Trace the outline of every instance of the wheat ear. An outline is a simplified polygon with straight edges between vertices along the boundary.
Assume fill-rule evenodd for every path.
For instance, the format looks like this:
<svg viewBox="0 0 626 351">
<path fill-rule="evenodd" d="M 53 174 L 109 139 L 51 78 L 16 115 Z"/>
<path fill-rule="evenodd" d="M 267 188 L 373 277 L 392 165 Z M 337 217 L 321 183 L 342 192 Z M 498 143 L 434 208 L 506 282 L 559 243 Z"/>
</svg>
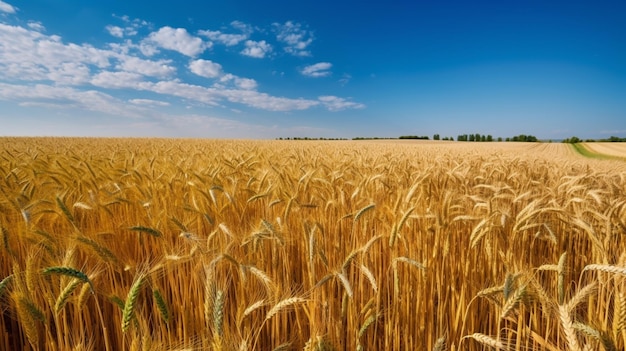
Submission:
<svg viewBox="0 0 626 351">
<path fill-rule="evenodd" d="M 19 292 L 13 293 L 13 300 L 15 301 L 17 313 L 24 331 L 29 342 L 35 350 L 39 349 L 39 334 L 36 320 L 43 320 L 43 313 L 27 298 L 25 294 Z"/>
<path fill-rule="evenodd" d="M 480 333 L 475 333 L 464 337 L 464 339 L 467 338 L 471 338 L 480 343 L 483 345 L 488 346 L 494 348 L 498 350 L 502 349 L 506 349 L 506 346 L 501 341 L 494 338 L 490 336 Z"/>
<path fill-rule="evenodd" d="M 268 312 L 266 316 L 265 320 L 269 320 L 270 319 L 275 315 L 284 309 L 292 305 L 305 302 L 307 300 L 306 299 L 298 297 L 292 297 L 283 300 L 279 302 L 273 307 Z"/>
<path fill-rule="evenodd" d="M 143 275 L 139 275 L 134 282 L 131 287 L 124 305 L 122 316 L 122 324 L 121 322 L 122 331 L 126 332 L 130 326 L 130 323 L 133 317 L 137 302 L 140 291 L 145 278 Z"/>
<path fill-rule="evenodd" d="M 433 351 L 442 351 L 446 350 L 446 339 L 447 339 L 446 335 L 444 335 L 436 340 L 433 346 Z"/>
<path fill-rule="evenodd" d="M 65 305 L 69 297 L 79 284 L 81 284 L 81 280 L 74 278 L 61 292 L 56 301 L 55 306 L 55 312 L 59 312 Z"/>
<path fill-rule="evenodd" d="M 567 305 L 560 305 L 558 311 L 559 309 L 559 316 L 563 330 L 564 331 L 568 346 L 570 351 L 581 351 L 576 334 L 576 332 L 573 326 L 573 322 L 570 315 L 569 310 Z"/>
<path fill-rule="evenodd" d="M 626 275 L 626 268 L 613 265 L 593 264 L 591 264 L 584 267 L 583 271 L 593 270 L 616 274 Z"/>
<path fill-rule="evenodd" d="M 166 303 L 162 295 L 158 289 L 154 289 L 153 292 L 153 296 L 158 309 L 162 318 L 166 323 L 169 322 L 170 317 L 168 308 Z"/>
<path fill-rule="evenodd" d="M 63 275 L 71 277 L 76 278 L 85 283 L 88 283 L 93 292 L 93 285 L 87 275 L 81 271 L 70 267 L 49 267 L 43 270 L 43 274 L 54 274 Z"/>
</svg>

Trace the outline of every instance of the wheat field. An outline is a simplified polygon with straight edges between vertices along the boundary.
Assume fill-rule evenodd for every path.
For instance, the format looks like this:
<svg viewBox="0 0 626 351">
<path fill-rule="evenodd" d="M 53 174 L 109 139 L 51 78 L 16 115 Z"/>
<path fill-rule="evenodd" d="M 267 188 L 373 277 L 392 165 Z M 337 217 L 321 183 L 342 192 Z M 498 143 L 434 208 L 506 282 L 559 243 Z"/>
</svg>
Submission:
<svg viewBox="0 0 626 351">
<path fill-rule="evenodd" d="M 625 158 L 626 160 L 626 143 L 616 142 L 594 142 L 590 143 L 584 143 L 583 146 L 594 152 L 606 155 Z"/>
<path fill-rule="evenodd" d="M 585 159 L 564 144 L 359 141 L 234 141 L 156 139 L 0 138 L 0 312 L 0 350 L 525 350 L 623 350 L 626 345 L 626 165 L 623 161 Z"/>
</svg>

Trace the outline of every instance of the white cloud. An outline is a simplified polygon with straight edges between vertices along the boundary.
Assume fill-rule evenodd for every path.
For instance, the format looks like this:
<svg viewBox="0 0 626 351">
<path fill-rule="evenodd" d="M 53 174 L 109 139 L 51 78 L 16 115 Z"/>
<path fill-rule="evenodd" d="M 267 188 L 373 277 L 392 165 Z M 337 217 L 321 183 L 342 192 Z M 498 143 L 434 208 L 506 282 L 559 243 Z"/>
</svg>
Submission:
<svg viewBox="0 0 626 351">
<path fill-rule="evenodd" d="M 90 83 L 96 86 L 104 88 L 109 88 L 118 89 L 127 88 L 140 89 L 143 87 L 139 84 L 143 82 L 142 75 L 138 73 L 117 71 L 119 72 L 104 71 L 95 75 L 91 80 Z"/>
<path fill-rule="evenodd" d="M 0 11 L 13 14 L 16 13 L 17 9 L 17 8 L 7 3 L 0 0 Z"/>
<path fill-rule="evenodd" d="M 35 21 L 29 21 L 27 24 L 28 27 L 36 31 L 41 32 L 45 31 L 45 28 L 41 22 Z"/>
<path fill-rule="evenodd" d="M 161 94 L 175 96 L 188 100 L 202 103 L 213 106 L 217 106 L 220 99 L 218 90 L 211 88 L 174 81 L 161 81 L 154 83 L 146 83 L 141 86 L 142 89 Z"/>
<path fill-rule="evenodd" d="M 54 80 L 58 77 L 63 80 L 62 84 L 68 84 L 71 80 L 67 79 L 73 69 L 80 68 L 79 77 L 83 76 L 81 72 L 86 72 L 85 67 L 90 65 L 102 68 L 109 66 L 109 60 L 114 54 L 110 51 L 97 49 L 87 45 L 64 44 L 58 36 L 48 36 L 36 31 L 26 29 L 22 27 L 12 26 L 0 23 L 0 78 L 26 80 Z M 77 78 L 76 84 L 84 80 Z"/>
<path fill-rule="evenodd" d="M 263 40 L 256 42 L 258 41 L 247 40 L 245 43 L 246 48 L 241 51 L 241 54 L 252 57 L 257 58 L 264 58 L 267 53 L 271 52 L 272 48 L 270 44 Z"/>
<path fill-rule="evenodd" d="M 91 73 L 89 68 L 83 64 L 75 62 L 64 62 L 57 66 L 51 68 L 47 76 L 48 79 L 54 82 L 58 85 L 80 85 L 89 82 Z"/>
<path fill-rule="evenodd" d="M 257 82 L 253 79 L 247 78 L 236 78 L 235 81 L 236 86 L 242 89 L 249 90 L 253 90 L 257 88 L 258 86 Z"/>
<path fill-rule="evenodd" d="M 247 39 L 249 35 L 243 34 L 229 34 L 223 33 L 219 31 L 202 30 L 197 33 L 206 37 L 215 42 L 218 42 L 227 46 L 234 46 L 238 44 L 242 41 Z"/>
<path fill-rule="evenodd" d="M 124 29 L 118 26 L 108 25 L 105 28 L 109 33 L 111 35 L 118 38 L 122 38 L 124 35 Z"/>
<path fill-rule="evenodd" d="M 364 104 L 354 102 L 346 100 L 346 99 L 334 96 L 321 96 L 317 99 L 330 111 L 338 111 L 348 109 L 359 109 L 366 108 Z"/>
<path fill-rule="evenodd" d="M 166 77 L 170 76 L 176 72 L 176 68 L 170 65 L 171 60 L 161 60 L 155 61 L 147 60 L 132 56 L 125 55 L 120 58 L 120 63 L 116 67 L 119 69 L 124 71 L 138 73 L 146 76 L 161 77 Z"/>
<path fill-rule="evenodd" d="M 153 100 L 137 98 L 136 93 L 151 93 L 161 97 L 196 106 L 216 106 L 232 109 L 238 104 L 253 108 L 271 111 L 285 111 L 302 110 L 317 106 L 323 106 L 334 111 L 349 108 L 362 108 L 363 105 L 337 97 L 321 97 L 317 99 L 295 98 L 271 95 L 257 90 L 260 84 L 254 79 L 224 72 L 222 65 L 214 61 L 194 58 L 208 48 L 210 44 L 180 28 L 163 27 L 136 41 L 124 38 L 129 35 L 123 24 L 123 39 L 116 43 L 105 43 L 102 49 L 86 44 L 67 43 L 59 36 L 42 33 L 43 25 L 37 22 L 16 26 L 0 23 L 0 100 L 13 101 L 22 106 L 54 106 L 60 108 L 93 111 L 110 115 L 137 117 L 153 113 L 168 103 Z M 167 52 L 166 48 L 192 57 L 188 64 L 188 69 L 197 75 L 215 79 L 212 85 L 206 86 L 190 84 L 182 80 L 186 75 L 178 75 L 173 52 Z M 244 43 L 245 54 L 255 57 L 262 57 L 272 50 L 272 46 L 263 40 L 258 42 L 249 40 Z M 331 64 L 322 62 L 306 70 L 312 76 L 329 74 Z M 148 26 L 145 22 L 120 17 L 130 27 Z M 232 26 L 244 33 L 252 30 L 242 23 L 233 21 Z M 152 60 L 142 56 L 156 53 L 160 48 L 164 49 L 158 60 Z M 109 95 L 114 89 L 121 99 Z M 292 43 L 302 42 L 294 39 Z"/>
<path fill-rule="evenodd" d="M 198 60 L 191 61 L 189 65 L 189 69 L 195 74 L 203 77 L 210 78 L 214 78 L 219 77 L 222 73 L 222 66 L 219 64 L 209 60 L 198 59 Z"/>
<path fill-rule="evenodd" d="M 237 77 L 237 76 L 230 74 L 225 74 L 225 75 L 221 77 L 220 82 L 224 83 L 227 82 L 233 82 L 237 88 L 243 89 L 246 90 L 252 90 L 256 89 L 258 85 L 256 81 L 253 79 Z"/>
<path fill-rule="evenodd" d="M 295 99 L 271 96 L 267 94 L 251 90 L 243 90 L 233 89 L 231 90 L 222 90 L 218 93 L 229 101 L 243 104 L 257 108 L 270 111 L 281 111 L 304 110 L 314 106 L 319 105 L 318 101 L 299 98 L 300 99 Z"/>
<path fill-rule="evenodd" d="M 40 106 L 53 106 L 67 108 L 76 108 L 84 110 L 134 118 L 142 117 L 139 111 L 118 100 L 107 94 L 93 90 L 82 91 L 71 87 L 63 87 L 40 84 L 32 85 L 5 84 L 0 82 L 0 100 L 22 101 L 21 105 Z"/>
<path fill-rule="evenodd" d="M 160 101 L 149 99 L 130 99 L 129 102 L 136 105 L 150 106 L 154 106 L 161 107 L 170 106 L 170 103 L 162 101 Z"/>
<path fill-rule="evenodd" d="M 288 20 L 285 24 L 273 23 L 274 29 L 277 36 L 277 40 L 285 44 L 284 50 L 288 53 L 297 56 L 311 56 L 311 52 L 307 48 L 314 40 L 312 32 L 305 29 L 304 30 L 302 25 Z"/>
<path fill-rule="evenodd" d="M 205 51 L 206 49 L 211 47 L 211 42 L 205 42 L 201 39 L 193 36 L 188 33 L 186 29 L 182 28 L 174 28 L 167 26 L 161 28 L 157 31 L 151 33 L 146 39 L 146 43 L 155 44 L 159 47 L 170 50 L 176 51 L 187 56 L 194 57 Z"/>
<path fill-rule="evenodd" d="M 315 64 L 304 67 L 301 71 L 301 74 L 305 75 L 305 76 L 317 78 L 318 77 L 325 77 L 330 75 L 332 71 L 329 71 L 332 66 L 332 64 L 328 62 L 321 62 Z"/>
</svg>

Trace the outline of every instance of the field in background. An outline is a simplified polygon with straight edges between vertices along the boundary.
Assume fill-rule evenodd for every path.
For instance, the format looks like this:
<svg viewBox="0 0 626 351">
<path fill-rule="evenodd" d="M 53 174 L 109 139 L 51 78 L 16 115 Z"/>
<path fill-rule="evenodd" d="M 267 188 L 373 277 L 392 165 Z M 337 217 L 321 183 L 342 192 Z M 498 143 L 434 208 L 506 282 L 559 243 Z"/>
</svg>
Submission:
<svg viewBox="0 0 626 351">
<path fill-rule="evenodd" d="M 584 159 L 567 144 L 394 141 L 217 141 L 205 140 L 2 138 L 0 160 L 0 349 L 15 350 L 605 350 L 624 349 L 626 340 L 626 301 L 624 279 L 626 272 L 626 162 Z"/>
<path fill-rule="evenodd" d="M 626 159 L 626 143 L 620 142 L 595 142 L 593 143 L 583 143 L 584 147 L 595 153 L 611 156 L 620 157 Z"/>
</svg>

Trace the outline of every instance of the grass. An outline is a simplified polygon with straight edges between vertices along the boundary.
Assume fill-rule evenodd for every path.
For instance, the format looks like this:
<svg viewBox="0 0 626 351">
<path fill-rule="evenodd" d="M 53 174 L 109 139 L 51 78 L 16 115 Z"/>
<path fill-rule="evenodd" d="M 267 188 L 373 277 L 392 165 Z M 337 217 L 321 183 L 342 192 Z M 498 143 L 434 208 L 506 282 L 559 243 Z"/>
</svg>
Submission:
<svg viewBox="0 0 626 351">
<path fill-rule="evenodd" d="M 278 141 L 225 141 L 203 140 L 0 138 L 0 275 L 0 349 L 15 350 L 283 350 L 512 350 L 623 349 L 626 345 L 626 243 L 623 234 L 626 227 L 626 175 L 621 162 L 600 162 L 572 155 L 565 144 L 398 143 L 393 141 L 285 143 Z"/>
</svg>

